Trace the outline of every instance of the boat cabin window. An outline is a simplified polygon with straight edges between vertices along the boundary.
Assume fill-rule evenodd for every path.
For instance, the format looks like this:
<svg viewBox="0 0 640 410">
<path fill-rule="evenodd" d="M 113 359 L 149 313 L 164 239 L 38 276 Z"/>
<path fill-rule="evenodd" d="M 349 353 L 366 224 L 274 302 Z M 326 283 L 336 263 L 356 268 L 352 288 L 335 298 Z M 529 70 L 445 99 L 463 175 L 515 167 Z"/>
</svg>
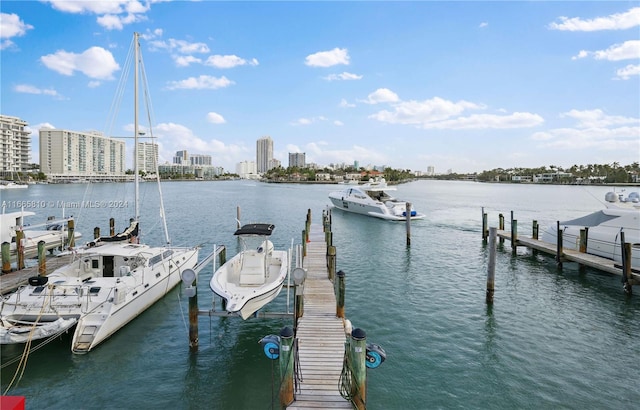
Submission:
<svg viewBox="0 0 640 410">
<path fill-rule="evenodd" d="M 101 289 L 101 287 L 91 287 L 89 291 L 91 293 L 89 294 L 94 294 L 94 295 L 99 293 Z"/>
<path fill-rule="evenodd" d="M 38 286 L 34 288 L 33 292 L 34 294 L 38 294 L 42 292 L 44 290 L 44 286 Z"/>
<path fill-rule="evenodd" d="M 91 262 L 93 270 L 94 269 L 98 269 L 99 265 L 99 261 L 97 259 L 93 259 Z"/>
<path fill-rule="evenodd" d="M 157 255 L 149 259 L 149 263 L 150 265 L 154 265 L 157 263 L 161 262 L 163 257 L 162 255 Z"/>
</svg>

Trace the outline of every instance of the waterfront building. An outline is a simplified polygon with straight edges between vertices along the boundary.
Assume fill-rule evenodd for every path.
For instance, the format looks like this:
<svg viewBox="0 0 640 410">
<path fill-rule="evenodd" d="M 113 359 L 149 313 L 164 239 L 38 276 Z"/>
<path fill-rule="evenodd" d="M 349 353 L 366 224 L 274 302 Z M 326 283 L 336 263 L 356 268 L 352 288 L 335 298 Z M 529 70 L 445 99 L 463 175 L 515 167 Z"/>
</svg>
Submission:
<svg viewBox="0 0 640 410">
<path fill-rule="evenodd" d="M 289 167 L 292 167 L 305 168 L 306 164 L 305 163 L 305 153 L 289 153 Z"/>
<path fill-rule="evenodd" d="M 174 155 L 172 163 L 175 164 L 180 164 L 180 165 L 184 164 L 188 164 L 189 156 L 187 151 L 185 150 L 181 150 L 183 151 L 177 151 L 175 157 Z"/>
<path fill-rule="evenodd" d="M 83 132 L 59 129 L 44 128 L 39 131 L 40 170 L 52 181 L 61 180 L 119 180 L 124 179 L 126 169 L 125 162 L 125 141 L 106 137 L 98 131 Z"/>
<path fill-rule="evenodd" d="M 189 156 L 189 161 L 191 165 L 202 165 L 211 166 L 212 164 L 212 159 L 210 155 L 197 154 L 193 154 Z"/>
<path fill-rule="evenodd" d="M 257 164 L 253 161 L 244 161 L 236 164 L 236 174 L 238 174 L 241 179 L 257 179 L 258 175 L 257 168 Z"/>
<path fill-rule="evenodd" d="M 158 145 L 154 143 L 144 142 L 138 142 L 137 152 L 138 164 L 138 170 L 144 173 L 149 174 L 155 174 L 157 169 L 158 159 Z"/>
<path fill-rule="evenodd" d="M 270 169 L 274 168 L 273 163 L 273 141 L 268 135 L 257 140 L 256 160 L 257 166 L 257 172 L 262 173 L 266 172 Z"/>
<path fill-rule="evenodd" d="M 25 172 L 29 169 L 29 165 L 31 157 L 31 142 L 30 131 L 28 131 L 28 123 L 20 118 L 11 116 L 0 115 L 0 179 L 6 177 L 13 177 L 16 172 Z"/>
</svg>

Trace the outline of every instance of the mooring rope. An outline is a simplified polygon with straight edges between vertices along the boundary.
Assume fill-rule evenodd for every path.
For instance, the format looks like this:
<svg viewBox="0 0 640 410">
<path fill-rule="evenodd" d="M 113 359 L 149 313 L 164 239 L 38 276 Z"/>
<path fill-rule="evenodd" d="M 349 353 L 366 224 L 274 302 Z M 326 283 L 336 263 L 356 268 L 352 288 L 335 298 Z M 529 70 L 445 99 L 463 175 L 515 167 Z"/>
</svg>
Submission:
<svg viewBox="0 0 640 410">
<path fill-rule="evenodd" d="M 353 398 L 360 395 L 360 389 L 358 383 L 354 381 L 350 356 L 350 347 L 349 342 L 345 342 L 345 350 L 343 362 L 343 367 L 339 381 L 339 390 L 342 397 L 349 402 L 356 408 L 356 404 Z M 353 391 L 356 394 L 352 394 Z"/>
</svg>

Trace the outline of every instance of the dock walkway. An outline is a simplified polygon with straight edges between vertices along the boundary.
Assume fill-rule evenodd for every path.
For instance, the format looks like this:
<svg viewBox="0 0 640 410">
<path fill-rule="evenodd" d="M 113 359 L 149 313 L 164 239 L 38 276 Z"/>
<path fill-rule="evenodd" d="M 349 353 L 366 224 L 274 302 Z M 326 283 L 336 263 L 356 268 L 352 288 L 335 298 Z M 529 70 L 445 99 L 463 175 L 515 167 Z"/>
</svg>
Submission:
<svg viewBox="0 0 640 410">
<path fill-rule="evenodd" d="M 582 265 L 597 269 L 601 271 L 616 275 L 622 276 L 623 272 L 620 264 L 609 259 L 565 248 L 562 248 L 562 260 L 578 263 Z M 532 238 L 528 237 L 517 236 L 516 243 L 517 246 L 524 246 L 553 256 L 557 256 L 557 252 L 556 245 Z M 497 236 L 502 239 L 511 240 L 511 233 L 504 230 L 497 230 Z M 640 282 L 640 275 L 632 271 L 631 278 Z"/>
<path fill-rule="evenodd" d="M 339 386 L 343 363 L 346 337 L 343 319 L 336 316 L 336 299 L 333 282 L 329 280 L 326 255 L 327 247 L 322 226 L 311 224 L 309 241 L 306 245 L 307 252 L 303 260 L 303 267 L 308 271 L 304 286 L 304 315 L 299 319 L 296 334 L 298 346 L 298 357 L 301 376 L 301 381 L 293 403 L 289 404 L 288 409 L 352 409 L 352 404 L 341 396 Z"/>
</svg>

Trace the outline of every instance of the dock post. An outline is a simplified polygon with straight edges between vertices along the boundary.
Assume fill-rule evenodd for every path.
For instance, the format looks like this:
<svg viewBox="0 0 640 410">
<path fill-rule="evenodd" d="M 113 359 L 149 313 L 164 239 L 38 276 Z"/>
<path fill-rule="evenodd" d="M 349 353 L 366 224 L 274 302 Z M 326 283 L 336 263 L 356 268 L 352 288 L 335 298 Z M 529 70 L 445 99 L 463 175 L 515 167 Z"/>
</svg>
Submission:
<svg viewBox="0 0 640 410">
<path fill-rule="evenodd" d="M 328 253 L 327 259 L 328 267 L 328 278 L 333 282 L 335 277 L 336 271 L 336 247 L 334 246 L 329 246 L 327 251 Z"/>
<path fill-rule="evenodd" d="M 560 223 L 561 222 L 557 221 L 557 240 L 556 255 L 556 259 L 557 267 L 562 270 L 562 260 L 563 238 L 563 232 L 560 228 Z"/>
<path fill-rule="evenodd" d="M 484 208 L 483 206 L 482 209 L 482 237 L 483 241 L 486 241 L 487 240 L 488 232 L 487 227 L 488 223 L 487 218 L 487 213 L 485 213 Z"/>
<path fill-rule="evenodd" d="M 192 284 L 193 288 L 193 295 L 189 296 L 188 308 L 189 326 L 189 348 L 190 352 L 197 352 L 199 347 L 198 326 L 198 310 L 197 287 L 197 275 Z"/>
<path fill-rule="evenodd" d="M 332 246 L 332 232 L 330 231 L 326 231 L 325 234 L 325 240 L 327 247 L 327 251 L 328 249 L 328 247 Z"/>
<path fill-rule="evenodd" d="M 512 253 L 516 255 L 517 249 L 517 237 L 518 239 L 517 230 L 517 220 L 513 219 L 511 221 L 511 241 Z"/>
<path fill-rule="evenodd" d="M 110 232 L 110 236 L 114 236 L 115 234 L 115 220 L 113 217 L 109 219 Z"/>
<path fill-rule="evenodd" d="M 406 204 L 406 245 L 409 246 L 411 245 L 411 209 L 412 205 L 409 201 Z"/>
<path fill-rule="evenodd" d="M 3 274 L 11 272 L 10 246 L 10 243 L 5 241 L 1 245 L 1 252 L 2 268 L 2 272 Z"/>
<path fill-rule="evenodd" d="M 38 275 L 41 276 L 46 276 L 46 270 L 45 245 L 45 241 L 41 240 L 42 241 L 39 241 L 37 245 L 38 259 Z"/>
<path fill-rule="evenodd" d="M 68 231 L 68 237 L 67 241 L 68 247 L 74 248 L 75 244 L 75 236 L 74 231 L 75 229 L 74 225 L 74 221 L 73 219 L 69 219 L 67 223 Z"/>
<path fill-rule="evenodd" d="M 632 248 L 631 243 L 626 243 L 625 238 L 624 231 L 620 231 L 620 235 L 622 267 L 622 275 L 623 289 L 627 295 L 632 295 L 632 275 L 631 264 Z"/>
<path fill-rule="evenodd" d="M 297 324 L 299 319 L 303 316 L 304 312 L 304 298 L 303 285 L 294 285 L 294 293 L 295 313 L 294 328 L 297 328 Z"/>
<path fill-rule="evenodd" d="M 307 244 L 306 246 L 307 241 L 307 237 L 306 230 L 302 230 L 302 240 L 303 256 L 307 256 Z"/>
<path fill-rule="evenodd" d="M 345 287 L 345 273 L 341 270 L 336 273 L 338 279 L 336 285 L 337 290 L 336 301 L 337 302 L 336 307 L 336 317 L 342 318 L 346 317 L 344 315 Z"/>
<path fill-rule="evenodd" d="M 351 397 L 354 408 L 360 410 L 366 409 L 366 332 L 362 329 L 356 328 L 351 332 L 350 353 L 350 362 L 352 375 L 354 379 L 351 388 Z"/>
<path fill-rule="evenodd" d="M 532 227 L 532 237 L 533 239 L 538 240 L 539 236 L 539 226 L 537 220 L 533 220 Z"/>
<path fill-rule="evenodd" d="M 499 224 L 498 229 L 504 232 L 505 222 L 504 216 L 501 212 L 499 215 Z M 502 237 L 500 237 L 499 241 L 501 245 L 502 244 L 504 243 L 504 238 Z"/>
<path fill-rule="evenodd" d="M 18 270 L 23 269 L 25 268 L 24 255 L 24 246 L 23 242 L 24 236 L 25 236 L 23 231 L 19 229 L 16 233 L 17 258 L 17 268 Z"/>
<path fill-rule="evenodd" d="M 307 236 L 306 237 L 306 241 L 310 240 L 309 239 L 309 235 L 311 226 L 311 209 L 308 209 L 307 215 L 306 218 L 305 228 Z"/>
<path fill-rule="evenodd" d="M 227 247 L 223 246 L 219 253 L 219 265 L 217 266 L 223 266 L 226 262 L 226 248 Z M 226 310 L 226 306 L 227 302 L 226 299 L 222 298 L 222 303 L 221 301 L 222 309 L 222 310 Z"/>
<path fill-rule="evenodd" d="M 487 280 L 486 299 L 486 303 L 493 304 L 493 300 L 495 285 L 495 272 L 496 250 L 496 243 L 497 231 L 495 227 L 491 227 L 489 231 L 489 256 L 488 267 Z"/>
<path fill-rule="evenodd" d="M 579 246 L 579 252 L 584 253 L 586 253 L 587 246 L 586 239 L 586 231 L 583 227 L 583 229 L 580 229 Z"/>
<path fill-rule="evenodd" d="M 98 239 L 100 236 L 100 228 L 98 227 L 94 227 L 93 235 L 94 239 Z"/>
<path fill-rule="evenodd" d="M 293 372 L 294 366 L 294 361 L 295 357 L 292 349 L 294 341 L 293 334 L 294 336 L 293 330 L 287 326 L 282 329 L 280 333 L 280 354 L 279 358 L 280 372 L 280 376 L 281 382 L 279 395 L 281 404 L 283 408 L 292 403 L 294 399 L 294 376 Z"/>
<path fill-rule="evenodd" d="M 240 206 L 237 206 L 237 214 L 236 219 L 237 225 L 237 229 L 240 229 L 241 227 L 241 210 Z"/>
</svg>

